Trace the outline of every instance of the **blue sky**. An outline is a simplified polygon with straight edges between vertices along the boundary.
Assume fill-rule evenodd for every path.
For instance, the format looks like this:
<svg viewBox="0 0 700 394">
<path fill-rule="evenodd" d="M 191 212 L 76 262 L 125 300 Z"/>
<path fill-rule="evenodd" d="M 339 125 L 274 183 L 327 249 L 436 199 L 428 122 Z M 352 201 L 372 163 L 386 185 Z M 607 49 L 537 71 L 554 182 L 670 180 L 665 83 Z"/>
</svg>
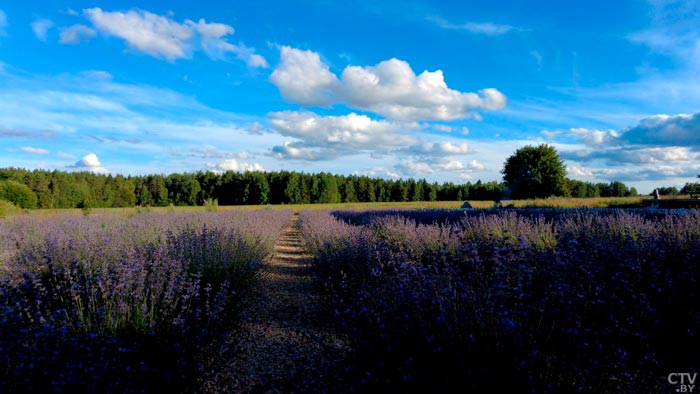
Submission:
<svg viewBox="0 0 700 394">
<path fill-rule="evenodd" d="M 217 2 L 205 0 L 156 2 L 94 1 L 58 1 L 0 2 L 0 166 L 135 174 L 262 169 L 358 174 L 390 178 L 417 177 L 439 182 L 500 181 L 504 160 L 521 146 L 547 143 L 556 147 L 566 164 L 569 178 L 595 182 L 620 180 L 648 194 L 656 186 L 680 186 L 700 173 L 700 2 L 694 0 L 544 1 L 493 0 L 489 1 L 295 1 Z"/>
</svg>

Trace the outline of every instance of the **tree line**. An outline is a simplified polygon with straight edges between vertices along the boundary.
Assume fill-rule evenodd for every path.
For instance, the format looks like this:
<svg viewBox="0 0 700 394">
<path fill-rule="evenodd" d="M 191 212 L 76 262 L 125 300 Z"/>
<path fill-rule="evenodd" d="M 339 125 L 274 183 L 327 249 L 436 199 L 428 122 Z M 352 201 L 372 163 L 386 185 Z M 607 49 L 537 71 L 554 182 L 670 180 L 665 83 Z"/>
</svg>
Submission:
<svg viewBox="0 0 700 394">
<path fill-rule="evenodd" d="M 469 182 L 461 184 L 429 182 L 424 179 L 403 179 L 391 180 L 352 175 L 346 176 L 327 173 L 304 173 L 284 171 L 270 172 L 199 172 L 136 176 L 106 175 L 83 172 L 71 172 L 5 168 L 0 170 L 0 198 L 9 201 L 22 208 L 97 208 L 145 206 L 185 206 L 202 205 L 208 200 L 216 200 L 219 205 L 304 204 L 322 203 L 486 200 L 500 200 L 506 194 L 506 184 L 502 182 Z M 636 191 L 620 182 L 602 183 L 593 183 L 567 179 L 562 196 L 577 197 L 618 197 L 635 195 Z"/>
<path fill-rule="evenodd" d="M 147 206 L 185 206 L 202 205 L 209 200 L 215 200 L 221 205 L 300 204 L 356 202 L 449 201 L 469 199 L 476 200 L 497 200 L 503 192 L 503 184 L 495 182 L 456 184 L 447 182 L 442 184 L 412 179 L 389 180 L 364 176 L 346 176 L 321 173 L 314 174 L 284 171 L 272 172 L 232 172 L 216 173 L 203 171 L 165 175 L 156 174 L 139 176 L 105 175 L 86 172 L 71 172 L 6 168 L 0 170 L 0 198 L 14 203 L 23 208 L 88 208 Z"/>
</svg>

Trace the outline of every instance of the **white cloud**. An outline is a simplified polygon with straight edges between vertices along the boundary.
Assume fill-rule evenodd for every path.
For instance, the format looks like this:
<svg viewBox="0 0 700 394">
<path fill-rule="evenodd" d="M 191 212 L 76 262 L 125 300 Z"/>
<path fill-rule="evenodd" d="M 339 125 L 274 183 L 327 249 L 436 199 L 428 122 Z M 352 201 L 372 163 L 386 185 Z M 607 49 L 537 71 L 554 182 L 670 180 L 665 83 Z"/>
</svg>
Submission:
<svg viewBox="0 0 700 394">
<path fill-rule="evenodd" d="M 36 37 L 41 41 L 46 41 L 47 35 L 48 30 L 52 28 L 54 24 L 51 20 L 42 18 L 34 20 L 30 25 Z"/>
<path fill-rule="evenodd" d="M 250 158 L 250 154 L 247 152 L 230 152 L 222 151 L 215 147 L 211 146 L 202 147 L 192 148 L 190 155 L 194 157 L 209 158 L 214 158 L 237 159 L 246 160 Z"/>
<path fill-rule="evenodd" d="M 468 163 L 467 168 L 471 170 L 480 171 L 485 170 L 486 168 L 483 164 L 479 163 L 475 160 L 473 160 Z"/>
<path fill-rule="evenodd" d="M 235 159 L 231 158 L 233 159 L 228 159 L 216 164 L 207 164 L 208 169 L 213 172 L 219 172 L 232 171 L 236 172 L 257 171 L 265 171 L 263 167 L 260 164 L 256 163 L 251 164 L 243 162 L 239 162 Z"/>
<path fill-rule="evenodd" d="M 395 167 L 399 172 L 404 174 L 410 177 L 418 177 L 428 175 L 433 173 L 436 171 L 428 163 L 422 162 L 409 162 L 405 163 L 398 163 Z"/>
<path fill-rule="evenodd" d="M 505 34 L 515 29 L 513 26 L 501 24 L 497 24 L 492 22 L 468 22 L 457 24 L 448 21 L 442 18 L 436 17 L 431 17 L 427 19 L 444 29 L 451 30 L 456 30 L 468 32 L 474 34 L 488 35 L 492 36 Z"/>
<path fill-rule="evenodd" d="M 77 24 L 67 28 L 63 28 L 60 30 L 59 43 L 64 44 L 71 45 L 75 45 L 89 40 L 96 36 L 96 31 L 84 25 Z"/>
<path fill-rule="evenodd" d="M 425 71 L 417 76 L 406 62 L 396 59 L 391 59 L 369 67 L 348 66 L 343 72 L 341 90 L 343 99 L 351 106 L 370 111 L 395 119 L 407 121 L 424 120 L 453 120 L 467 117 L 472 109 L 483 109 L 496 110 L 505 108 L 506 98 L 497 89 L 483 89 L 478 94 L 461 92 L 447 88 L 441 69 L 433 72 Z"/>
<path fill-rule="evenodd" d="M 591 178 L 594 176 L 593 172 L 589 169 L 584 167 L 578 166 L 567 166 L 567 171 L 568 175 L 573 177 L 576 178 Z"/>
<path fill-rule="evenodd" d="M 355 153 L 359 150 L 371 151 L 403 146 L 415 142 L 415 138 L 397 133 L 401 126 L 395 123 L 382 120 L 374 120 L 365 115 L 360 115 L 353 113 L 341 116 L 320 116 L 314 113 L 285 111 L 270 114 L 269 124 L 272 129 L 285 136 L 298 138 L 303 141 L 305 148 L 319 147 L 334 150 L 338 152 Z M 298 145 L 290 145 L 295 149 L 301 147 Z M 296 157 L 302 157 L 301 153 L 297 152 Z"/>
<path fill-rule="evenodd" d="M 281 59 L 280 63 L 270 76 L 270 81 L 278 87 L 282 95 L 286 100 L 303 105 L 330 105 L 334 100 L 334 92 L 337 88 L 338 81 L 336 75 L 330 72 L 329 66 L 321 61 L 319 54 L 308 50 L 304 51 L 285 46 L 281 47 Z"/>
<path fill-rule="evenodd" d="M 451 133 L 453 130 L 453 128 L 447 125 L 441 124 L 434 124 L 436 125 L 432 125 L 432 127 L 434 130 L 441 131 L 447 133 Z"/>
<path fill-rule="evenodd" d="M 102 164 L 94 153 L 90 153 L 71 166 L 69 167 L 75 171 L 82 171 L 91 172 L 97 174 L 105 174 L 110 173 Z"/>
<path fill-rule="evenodd" d="M 168 18 L 145 11 L 133 10 L 126 12 L 105 12 L 99 8 L 93 8 L 82 11 L 96 28 L 105 34 L 114 36 L 124 39 L 131 47 L 154 57 L 163 58 L 172 61 L 178 58 L 184 58 L 189 56 L 191 41 L 195 36 L 192 28 L 175 22 Z"/>
<path fill-rule="evenodd" d="M 263 57 L 256 54 L 254 49 L 242 45 L 235 45 L 226 41 L 226 37 L 234 34 L 234 29 L 229 25 L 221 23 L 209 23 L 202 19 L 196 22 L 188 19 L 181 23 L 175 21 L 168 16 L 162 16 L 146 11 L 137 9 L 124 12 L 106 12 L 99 8 L 93 8 L 82 10 L 86 17 L 93 23 L 94 27 L 104 34 L 124 39 L 132 49 L 145 53 L 156 58 L 164 59 L 173 62 L 178 59 L 185 58 L 190 58 L 193 51 L 201 49 L 211 58 L 215 60 L 224 60 L 229 52 L 244 61 L 251 67 L 267 67 L 267 63 Z"/>
<path fill-rule="evenodd" d="M 433 120 L 447 121 L 469 117 L 474 109 L 498 110 L 506 107 L 506 97 L 496 89 L 490 88 L 481 90 L 477 93 L 464 93 L 448 88 L 441 69 L 433 72 L 425 71 L 417 76 L 408 63 L 394 58 L 381 62 L 373 67 L 349 66 L 344 69 L 340 79 L 331 72 L 327 64 L 323 63 L 317 53 L 309 51 L 303 51 L 289 47 L 282 47 L 280 63 L 271 76 L 271 80 L 279 89 L 285 99 L 299 104 L 311 106 L 324 106 L 342 102 L 350 107 L 373 112 L 392 119 L 404 121 Z"/>
<path fill-rule="evenodd" d="M 306 147 L 301 143 L 297 142 L 296 143 L 286 142 L 282 145 L 274 146 L 271 150 L 274 157 L 281 159 L 291 159 L 312 161 L 328 159 L 332 158 L 327 153 L 314 148 Z"/>
<path fill-rule="evenodd" d="M 444 156 L 464 154 L 469 153 L 470 151 L 466 143 L 459 143 L 457 144 L 447 141 L 441 142 L 424 142 L 407 148 L 408 152 L 415 155 L 436 156 Z"/>
<path fill-rule="evenodd" d="M 554 131 L 544 130 L 540 133 L 546 138 L 553 139 L 569 136 L 573 136 L 587 146 L 596 147 L 594 146 L 615 145 L 619 144 L 620 133 L 614 130 L 602 130 L 582 128 L 572 128 L 567 131 Z"/>
<path fill-rule="evenodd" d="M 385 167 L 373 167 L 361 173 L 355 172 L 356 175 L 364 175 L 370 177 L 380 177 L 397 179 L 401 178 L 400 174 Z"/>
<path fill-rule="evenodd" d="M 266 130 L 266 129 L 262 124 L 258 122 L 254 122 L 247 130 L 247 132 L 251 135 L 263 135 L 263 134 Z"/>
<path fill-rule="evenodd" d="M 620 151 L 618 159 L 625 162 L 640 164 L 653 164 L 676 163 L 689 163 L 698 159 L 698 155 L 691 152 L 689 148 L 685 147 L 657 147 L 653 148 L 646 148 L 638 149 L 630 148 Z"/>
<path fill-rule="evenodd" d="M 49 151 L 45 149 L 41 148 L 37 148 L 26 146 L 21 148 L 22 151 L 26 153 L 34 154 L 39 155 L 44 155 L 49 153 Z"/>
<path fill-rule="evenodd" d="M 454 160 L 450 160 L 442 163 L 438 165 L 438 168 L 448 171 L 460 171 L 464 169 L 465 167 L 463 163 L 459 161 Z"/>
<path fill-rule="evenodd" d="M 464 176 L 476 172 L 485 170 L 485 166 L 475 160 L 473 160 L 466 164 L 460 161 L 454 160 L 441 159 L 432 164 L 432 167 L 439 170 L 457 173 L 463 175 L 462 178 L 466 179 L 471 177 L 469 176 Z"/>
</svg>

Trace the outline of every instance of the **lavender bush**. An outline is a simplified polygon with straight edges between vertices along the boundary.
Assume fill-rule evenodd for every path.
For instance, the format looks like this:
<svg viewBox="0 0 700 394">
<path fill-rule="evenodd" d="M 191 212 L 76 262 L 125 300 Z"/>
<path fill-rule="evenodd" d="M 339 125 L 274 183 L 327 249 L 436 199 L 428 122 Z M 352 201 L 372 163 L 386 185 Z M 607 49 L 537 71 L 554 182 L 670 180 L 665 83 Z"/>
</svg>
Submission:
<svg viewBox="0 0 700 394">
<path fill-rule="evenodd" d="M 0 291 L 0 385 L 11 390 L 34 391 L 68 391 L 81 390 L 115 392 L 148 391 L 170 387 L 178 391 L 191 389 L 196 380 L 198 353 L 203 344 L 216 340 L 222 331 L 233 323 L 256 279 L 259 266 L 272 252 L 273 245 L 290 213 L 264 212 L 165 214 L 147 213 L 128 218 L 90 216 L 80 217 L 24 218 L 1 223 L 0 234 L 2 240 Z"/>
<path fill-rule="evenodd" d="M 699 212 L 680 212 L 600 210 L 574 211 L 491 211 L 453 213 L 397 211 L 360 213 L 303 212 L 301 218 L 308 249 L 315 255 L 317 271 L 328 290 L 327 296 L 333 312 L 355 332 L 361 345 L 357 364 L 349 370 L 358 390 L 389 389 L 407 392 L 510 389 L 516 392 L 646 392 L 663 390 L 668 373 L 678 370 L 697 371 L 700 367 L 698 332 L 700 325 L 700 294 L 697 289 L 700 248 Z"/>
</svg>

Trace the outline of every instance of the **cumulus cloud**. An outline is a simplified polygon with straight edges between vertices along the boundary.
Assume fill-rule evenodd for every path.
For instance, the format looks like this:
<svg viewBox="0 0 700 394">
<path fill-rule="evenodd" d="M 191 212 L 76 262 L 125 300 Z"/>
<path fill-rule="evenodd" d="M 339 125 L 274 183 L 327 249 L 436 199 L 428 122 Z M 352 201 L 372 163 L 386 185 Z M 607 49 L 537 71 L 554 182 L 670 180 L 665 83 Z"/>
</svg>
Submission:
<svg viewBox="0 0 700 394">
<path fill-rule="evenodd" d="M 310 158 L 314 148 L 331 149 L 339 154 L 346 153 L 353 153 L 364 150 L 369 151 L 394 147 L 400 147 L 415 142 L 415 138 L 397 133 L 402 126 L 395 123 L 382 120 L 374 120 L 365 115 L 360 115 L 353 113 L 341 116 L 322 116 L 308 112 L 302 112 L 285 111 L 270 114 L 269 124 L 272 129 L 285 136 L 299 138 L 303 143 L 290 144 L 283 147 L 276 147 L 273 152 L 292 158 Z"/>
<path fill-rule="evenodd" d="M 553 139 L 570 135 L 576 137 L 581 142 L 588 146 L 598 146 L 616 144 L 619 142 L 620 133 L 614 130 L 603 130 L 580 128 L 570 128 L 567 132 L 561 131 L 550 131 L 546 130 L 541 133 L 547 138 Z"/>
<path fill-rule="evenodd" d="M 569 135 L 574 136 L 589 147 L 603 147 L 623 146 L 627 149 L 642 149 L 646 147 L 685 147 L 700 151 L 700 112 L 693 115 L 682 114 L 676 115 L 657 115 L 641 119 L 636 126 L 629 127 L 620 131 L 610 130 L 600 130 L 580 128 L 572 128 L 568 132 L 556 131 L 542 131 L 543 136 L 550 138 L 557 138 Z"/>
<path fill-rule="evenodd" d="M 560 156 L 571 163 L 566 166 L 571 176 L 594 179 L 604 179 L 641 182 L 653 180 L 674 178 L 681 182 L 688 182 L 681 177 L 694 178 L 700 166 L 700 114 L 688 115 L 655 115 L 640 120 L 637 125 L 617 131 L 607 130 L 572 129 L 567 132 L 550 132 L 545 135 L 553 137 L 573 135 L 586 145 L 584 149 L 562 149 Z M 585 167 L 580 163 L 589 163 Z"/>
<path fill-rule="evenodd" d="M 355 172 L 356 175 L 362 175 L 374 178 L 379 177 L 386 177 L 396 179 L 401 178 L 400 174 L 392 170 L 385 167 L 373 167 L 361 173 Z"/>
<path fill-rule="evenodd" d="M 466 174 L 471 173 L 477 171 L 481 171 L 485 170 L 485 166 L 475 160 L 472 160 L 466 164 L 460 161 L 454 160 L 441 159 L 436 162 L 433 167 L 444 171 L 457 172 L 455 173 Z"/>
<path fill-rule="evenodd" d="M 91 172 L 97 174 L 105 174 L 110 173 L 103 165 L 99 160 L 97 156 L 93 153 L 89 153 L 73 165 L 69 167 L 75 171 L 82 171 Z"/>
<path fill-rule="evenodd" d="M 408 162 L 404 163 L 398 163 L 395 167 L 399 172 L 404 174 L 410 177 L 416 177 L 425 176 L 433 173 L 436 171 L 428 163 L 422 162 Z"/>
<path fill-rule="evenodd" d="M 234 29 L 229 25 L 221 23 L 210 23 L 202 19 L 196 22 L 188 19 L 181 23 L 177 22 L 168 16 L 158 15 L 147 11 L 135 9 L 125 12 L 106 12 L 99 8 L 92 8 L 83 10 L 84 15 L 90 20 L 95 28 L 105 35 L 118 37 L 126 41 L 131 49 L 145 53 L 151 56 L 173 62 L 178 59 L 185 58 L 190 58 L 193 51 L 202 49 L 213 60 L 224 60 L 229 53 L 244 61 L 251 67 L 267 67 L 267 63 L 263 57 L 255 53 L 255 50 L 244 45 L 234 45 L 227 41 L 226 37 L 234 34 Z"/>
<path fill-rule="evenodd" d="M 700 156 L 699 154 L 691 152 L 690 148 L 682 147 L 656 147 L 654 148 L 626 149 L 619 151 L 619 158 L 628 163 L 643 164 L 683 163 L 696 161 Z"/>
<path fill-rule="evenodd" d="M 395 165 L 395 169 L 402 174 L 411 177 L 419 177 L 441 172 L 447 172 L 458 175 L 461 179 L 469 179 L 472 173 L 482 171 L 486 169 L 484 165 L 474 160 L 466 163 L 458 160 L 438 156 L 438 157 L 425 156 L 413 161 L 403 161 Z M 454 175 L 450 175 L 452 178 Z"/>
<path fill-rule="evenodd" d="M 245 130 L 251 135 L 263 135 L 263 133 L 267 131 L 265 127 L 260 123 L 259 122 L 255 122 Z"/>
<path fill-rule="evenodd" d="M 47 34 L 48 30 L 52 28 L 54 24 L 51 20 L 42 18 L 34 20 L 30 25 L 36 37 L 41 41 L 47 41 Z"/>
<path fill-rule="evenodd" d="M 442 28 L 448 30 L 456 30 L 468 32 L 474 34 L 488 35 L 492 36 L 505 34 L 515 29 L 513 26 L 502 24 L 498 24 L 491 22 L 468 22 L 457 24 L 448 21 L 442 18 L 436 17 L 431 17 L 427 19 Z"/>
<path fill-rule="evenodd" d="M 463 163 L 459 161 L 455 160 L 449 160 L 439 164 L 438 163 L 438 168 L 448 171 L 460 171 L 465 169 L 465 167 Z"/>
<path fill-rule="evenodd" d="M 266 171 L 260 164 L 256 163 L 251 164 L 237 161 L 237 160 L 232 158 L 223 161 L 216 164 L 207 164 L 207 167 L 210 171 L 219 173 L 229 171 L 239 172 L 254 171 Z"/>
<path fill-rule="evenodd" d="M 26 146 L 21 148 L 22 151 L 26 153 L 40 155 L 44 155 L 49 153 L 49 151 L 45 149 L 41 148 L 37 148 Z"/>
<path fill-rule="evenodd" d="M 401 121 L 440 120 L 446 121 L 467 118 L 475 109 L 498 110 L 506 107 L 506 97 L 496 89 L 490 88 L 481 90 L 477 93 L 464 93 L 448 88 L 441 70 L 423 72 L 417 76 L 407 62 L 393 58 L 379 63 L 374 66 L 347 66 L 339 78 L 329 70 L 329 66 L 322 61 L 317 53 L 288 47 L 281 47 L 281 62 L 272 74 L 270 79 L 278 88 L 286 100 L 308 106 L 324 106 L 342 102 L 352 108 L 373 112 L 392 119 Z"/>
<path fill-rule="evenodd" d="M 682 114 L 678 115 L 658 115 L 646 118 L 641 120 L 638 125 L 627 129 L 622 132 L 622 138 L 626 143 L 645 145 L 676 146 L 688 146 L 696 149 L 700 149 L 700 112 L 693 115 Z"/>
<path fill-rule="evenodd" d="M 104 34 L 111 35 L 124 39 L 131 47 L 152 56 L 173 61 L 178 58 L 188 57 L 190 43 L 194 36 L 194 32 L 189 27 L 173 21 L 168 18 L 145 11 L 135 10 L 125 12 L 105 12 L 99 8 L 84 9 L 84 13 L 94 26 Z"/>
<path fill-rule="evenodd" d="M 459 143 L 457 144 L 447 141 L 441 142 L 425 142 L 411 146 L 406 149 L 408 153 L 416 155 L 435 156 L 443 156 L 463 154 L 469 153 L 470 151 L 466 143 Z"/>
<path fill-rule="evenodd" d="M 84 25 L 80 24 L 77 24 L 66 28 L 61 29 L 59 37 L 59 43 L 69 45 L 75 45 L 89 40 L 96 36 L 96 31 Z"/>
<path fill-rule="evenodd" d="M 270 81 L 278 87 L 282 96 L 289 101 L 304 105 L 326 106 L 334 102 L 334 92 L 339 82 L 335 74 L 330 71 L 329 66 L 321 60 L 319 54 L 308 50 L 304 51 L 286 46 L 282 46 L 281 51 L 281 59 L 280 63 L 270 76 Z"/>
<path fill-rule="evenodd" d="M 473 160 L 468 163 L 467 168 L 471 170 L 478 171 L 485 170 L 486 168 L 483 164 L 479 163 L 475 160 Z"/>
<path fill-rule="evenodd" d="M 274 157 L 281 159 L 291 159 L 312 161 L 332 159 L 332 158 L 328 150 L 315 149 L 310 147 L 304 146 L 304 144 L 299 142 L 286 142 L 282 145 L 274 146 L 271 150 Z"/>
<path fill-rule="evenodd" d="M 590 169 L 584 167 L 578 166 L 567 166 L 567 173 L 575 178 L 591 178 L 595 175 L 594 174 Z"/>
<path fill-rule="evenodd" d="M 435 130 L 447 133 L 451 133 L 453 130 L 453 128 L 447 125 L 441 124 L 436 124 L 431 127 Z"/>
</svg>

